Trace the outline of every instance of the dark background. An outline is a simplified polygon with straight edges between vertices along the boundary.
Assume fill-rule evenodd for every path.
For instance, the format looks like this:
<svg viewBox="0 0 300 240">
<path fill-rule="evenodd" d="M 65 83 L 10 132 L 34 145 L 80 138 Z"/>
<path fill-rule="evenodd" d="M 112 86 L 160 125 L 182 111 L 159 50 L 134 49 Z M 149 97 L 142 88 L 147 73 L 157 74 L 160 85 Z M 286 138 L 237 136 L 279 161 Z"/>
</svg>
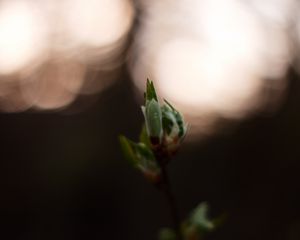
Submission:
<svg viewBox="0 0 300 240">
<path fill-rule="evenodd" d="M 156 239 L 157 232 L 160 227 L 169 225 L 170 221 L 165 200 L 158 191 L 144 180 L 140 173 L 131 168 L 122 157 L 118 143 L 118 134 L 122 133 L 134 139 L 137 138 L 142 119 L 139 104 L 135 98 L 129 76 L 125 67 L 121 79 L 99 96 L 80 98 L 72 105 L 78 106 L 87 102 L 91 103 L 80 112 L 72 112 L 72 106 L 64 111 L 43 112 L 31 111 L 0 115 L 1 162 L 0 173 L 1 192 L 0 199 L 0 214 L 1 224 L 0 239 L 110 239 L 151 240 Z M 300 197 L 299 193 L 300 167 L 300 113 L 299 109 L 300 95 L 300 86 L 299 77 L 291 70 L 288 77 L 289 83 L 285 100 L 276 113 L 270 114 L 261 113 L 251 119 L 243 121 L 233 129 L 224 130 L 204 141 L 185 144 L 169 167 L 171 178 L 180 207 L 182 218 L 201 201 L 208 201 L 211 206 L 212 216 L 228 212 L 228 218 L 222 227 L 210 235 L 207 239 L 238 240 L 268 239 L 277 240 L 300 240 Z"/>
</svg>

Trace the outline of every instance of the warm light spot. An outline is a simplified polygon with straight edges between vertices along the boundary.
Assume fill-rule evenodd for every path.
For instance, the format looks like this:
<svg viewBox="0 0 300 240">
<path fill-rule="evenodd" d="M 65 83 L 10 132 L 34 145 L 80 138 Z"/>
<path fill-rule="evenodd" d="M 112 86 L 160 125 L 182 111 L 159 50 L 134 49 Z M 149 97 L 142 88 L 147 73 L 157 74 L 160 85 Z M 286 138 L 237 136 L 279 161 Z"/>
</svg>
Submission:
<svg viewBox="0 0 300 240">
<path fill-rule="evenodd" d="M 89 46 L 100 47 L 104 47 L 115 42 L 125 35 L 131 26 L 134 13 L 133 7 L 131 1 L 127 0 L 66 0 L 63 9 L 63 16 L 66 26 L 66 30 L 72 40 L 80 44 L 85 44 Z"/>
<path fill-rule="evenodd" d="M 279 98 L 284 88 L 284 81 L 280 81 L 285 75 L 291 56 L 287 33 L 289 15 L 293 9 L 279 1 L 275 0 L 276 7 L 272 6 L 273 0 L 261 5 L 259 10 L 253 5 L 259 5 L 259 2 L 253 4 L 238 0 L 190 0 L 188 4 L 177 0 L 164 2 L 158 1 L 147 5 L 136 37 L 137 39 L 132 49 L 133 53 L 130 67 L 136 85 L 140 90 L 144 89 L 145 81 L 147 77 L 151 78 L 157 85 L 161 95 L 173 102 L 186 116 L 194 129 L 193 132 L 202 132 L 212 128 L 220 119 L 239 119 L 250 115 L 266 103 L 266 98 Z M 271 95 L 264 95 L 266 89 L 272 89 Z M 278 9 L 283 9 L 283 16 L 278 16 L 282 13 Z M 290 4 L 294 0 L 288 0 Z"/>
<path fill-rule="evenodd" d="M 135 14 L 132 0 L 6 0 L 2 0 L 0 4 L 0 109 L 4 111 L 18 111 L 25 110 L 32 106 L 39 109 L 55 109 L 64 107 L 72 103 L 79 94 L 96 94 L 114 82 L 120 75 L 120 67 L 124 62 L 127 39 Z"/>
<path fill-rule="evenodd" d="M 24 100 L 21 90 L 18 86 L 14 86 L 13 88 L 8 89 L 5 95 L 1 96 L 0 107 L 1 110 L 7 112 L 19 112 L 27 110 L 31 107 L 32 107 L 32 103 Z"/>
<path fill-rule="evenodd" d="M 28 81 L 22 88 L 22 93 L 27 102 L 32 102 L 34 106 L 40 109 L 52 109 L 61 108 L 66 106 L 72 102 L 76 96 L 76 93 L 79 92 L 84 80 L 84 74 L 85 68 L 81 65 L 73 62 L 63 61 L 52 61 L 54 62 L 49 62 L 42 67 L 40 71 L 33 76 Z"/>
<path fill-rule="evenodd" d="M 44 52 L 47 43 L 46 34 L 46 29 L 47 27 L 41 14 L 37 10 L 34 5 L 26 1 L 19 1 L 12 0 L 8 1 L 5 1 L 0 4 L 0 74 L 9 74 L 21 69 L 38 60 Z"/>
<path fill-rule="evenodd" d="M 248 7 L 253 7 L 258 14 L 262 17 L 268 21 L 275 23 L 281 27 L 286 27 L 292 19 L 294 17 L 293 14 L 294 12 L 297 8 L 298 1 L 296 0 L 262 0 L 264 1 L 258 0 L 252 0 L 246 3 Z"/>
<path fill-rule="evenodd" d="M 156 61 L 154 76 L 158 85 L 162 92 L 168 99 L 178 102 L 188 114 L 193 114 L 188 107 L 198 108 L 198 112 L 194 113 L 199 116 L 199 111 L 203 113 L 216 111 L 225 115 L 230 114 L 238 114 L 246 109 L 251 103 L 252 98 L 260 86 L 260 82 L 255 73 L 249 66 L 243 65 L 229 56 L 220 55 L 212 49 L 205 48 L 195 41 L 186 39 L 177 39 L 167 44 L 160 50 Z"/>
</svg>

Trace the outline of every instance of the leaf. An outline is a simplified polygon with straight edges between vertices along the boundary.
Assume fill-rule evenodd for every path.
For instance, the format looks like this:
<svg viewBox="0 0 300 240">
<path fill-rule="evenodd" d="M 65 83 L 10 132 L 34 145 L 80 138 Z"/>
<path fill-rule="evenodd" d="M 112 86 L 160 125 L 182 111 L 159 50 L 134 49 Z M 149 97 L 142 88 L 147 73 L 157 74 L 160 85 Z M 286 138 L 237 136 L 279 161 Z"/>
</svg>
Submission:
<svg viewBox="0 0 300 240">
<path fill-rule="evenodd" d="M 152 165 L 156 165 L 156 163 L 154 155 L 151 149 L 148 147 L 143 143 L 137 143 L 139 144 L 134 144 L 134 148 L 135 152 L 136 155 L 139 160 L 139 164 L 145 165 L 143 166 L 147 168 Z"/>
<path fill-rule="evenodd" d="M 182 225 L 182 229 L 184 237 L 184 240 L 198 240 L 202 239 L 205 234 L 206 233 L 211 231 L 215 228 L 214 221 L 209 219 L 208 216 L 209 207 L 207 203 L 203 202 L 198 205 L 192 212 L 190 216 Z"/>
<path fill-rule="evenodd" d="M 173 127 L 175 124 L 177 125 L 176 119 L 174 115 L 174 113 L 171 107 L 165 104 L 161 107 L 162 115 L 162 120 L 164 133 L 167 133 L 165 134 L 170 135 L 172 131 Z"/>
<path fill-rule="evenodd" d="M 153 82 L 148 79 L 147 80 L 146 88 L 145 99 L 147 101 L 149 101 L 153 99 L 157 101 L 158 101 L 157 95 L 155 89 Z"/>
<path fill-rule="evenodd" d="M 179 132 L 178 134 L 179 138 L 183 138 L 186 133 L 187 129 L 186 124 L 185 124 L 182 116 L 179 111 L 177 111 L 165 98 L 164 100 L 164 101 L 166 105 L 163 106 L 166 112 L 169 108 L 169 112 L 172 112 L 173 118 L 175 118 L 175 120 L 179 128 Z"/>
<path fill-rule="evenodd" d="M 166 116 L 167 115 L 163 113 L 162 118 L 163 130 L 164 128 L 165 134 L 166 132 L 168 136 L 169 135 L 171 134 L 174 123 L 171 119 Z"/>
<path fill-rule="evenodd" d="M 148 101 L 146 105 L 145 112 L 145 122 L 148 133 L 148 134 L 150 138 L 155 137 L 159 139 L 159 142 L 161 139 L 163 134 L 162 123 L 162 117 L 161 108 L 158 102 L 153 99 L 149 101 Z"/>
<path fill-rule="evenodd" d="M 161 142 L 162 137 L 163 133 L 162 124 L 162 118 L 161 109 L 154 86 L 153 82 L 148 79 L 147 78 L 146 91 L 144 95 L 145 97 L 145 106 L 142 106 L 142 111 L 145 119 L 146 129 L 150 140 L 153 144 L 157 144 Z"/>
<path fill-rule="evenodd" d="M 146 146 L 147 145 L 141 142 L 140 143 L 136 143 L 128 139 L 124 136 L 119 136 L 120 143 L 123 153 L 125 157 L 135 168 L 139 169 L 148 180 L 154 184 L 156 184 L 160 182 L 161 176 L 161 170 L 150 147 Z"/>
<path fill-rule="evenodd" d="M 209 220 L 208 215 L 209 207 L 207 203 L 205 202 L 201 203 L 200 203 L 193 212 L 190 219 L 191 223 L 196 226 L 203 231 L 209 231 L 213 230 L 215 226 L 214 227 L 213 221 Z"/>
<path fill-rule="evenodd" d="M 119 135 L 119 139 L 122 151 L 124 156 L 128 161 L 130 163 L 134 166 L 136 166 L 138 164 L 138 160 L 136 156 L 135 152 L 133 148 L 132 141 L 131 141 L 127 138 L 125 136 L 121 135 L 120 137 Z"/>
<path fill-rule="evenodd" d="M 175 240 L 177 239 L 176 232 L 175 234 L 174 230 L 168 228 L 164 228 L 160 230 L 159 236 L 159 240 Z"/>
<path fill-rule="evenodd" d="M 135 144 L 135 153 L 137 157 L 138 161 L 137 167 L 144 175 L 148 180 L 154 184 L 156 184 L 160 182 L 161 178 L 161 170 L 159 166 L 156 161 L 155 157 L 151 149 L 148 147 L 143 143 L 137 143 L 139 144 Z"/>
<path fill-rule="evenodd" d="M 172 103 L 170 103 L 165 99 L 163 99 L 164 101 L 173 111 L 177 111 L 178 112 L 171 104 Z"/>
<path fill-rule="evenodd" d="M 143 143 L 149 148 L 151 148 L 151 143 L 149 137 L 147 133 L 147 130 L 145 124 L 144 124 L 141 130 L 139 138 L 141 140 L 139 141 Z"/>
</svg>

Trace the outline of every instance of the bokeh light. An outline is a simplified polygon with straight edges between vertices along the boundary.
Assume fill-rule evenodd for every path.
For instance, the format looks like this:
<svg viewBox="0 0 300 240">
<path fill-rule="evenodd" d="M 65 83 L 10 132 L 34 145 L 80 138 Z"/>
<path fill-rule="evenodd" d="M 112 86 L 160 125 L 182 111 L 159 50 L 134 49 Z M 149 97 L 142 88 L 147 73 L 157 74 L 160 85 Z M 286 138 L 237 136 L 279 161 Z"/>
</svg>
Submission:
<svg viewBox="0 0 300 240">
<path fill-rule="evenodd" d="M 45 53 L 45 49 L 47 46 L 47 27 L 46 22 L 42 15 L 34 5 L 26 1 L 20 1 L 10 0 L 1 2 L 0 7 L 0 74 L 8 74 L 16 72 L 33 63 L 39 61 L 39 58 Z"/>
<path fill-rule="evenodd" d="M 22 88 L 22 93 L 24 98 L 27 102 L 40 109 L 54 109 L 63 107 L 71 103 L 79 92 L 84 80 L 85 69 L 85 65 L 79 63 L 68 61 L 56 61 L 48 62 L 41 67 L 38 72 L 31 76 L 31 77 Z"/>
<path fill-rule="evenodd" d="M 139 2 L 145 9 L 136 37 L 135 44 L 132 48 L 132 57 L 130 67 L 136 86 L 142 91 L 144 87 L 144 79 L 150 77 L 155 81 L 162 95 L 177 105 L 180 110 L 184 112 L 191 124 L 196 129 L 203 133 L 212 131 L 209 126 L 214 126 L 218 119 L 239 119 L 252 114 L 264 107 L 269 97 L 279 98 L 285 87 L 284 77 L 293 56 L 290 49 L 290 42 L 288 29 L 291 22 L 295 1 L 267 1 L 263 3 L 259 1 L 222 0 L 188 0 L 189 4 L 178 1 L 157 2 L 150 4 L 144 1 Z M 271 96 L 264 94 L 272 88 Z"/>
<path fill-rule="evenodd" d="M 133 3 L 129 0 L 63 0 L 59 1 L 41 0 L 8 0 L 0 2 L 0 111 L 23 111 L 33 107 L 40 110 L 60 109 L 69 105 L 81 94 L 93 94 L 99 92 L 113 83 L 119 75 L 119 69 L 124 62 L 126 56 L 124 51 L 128 44 L 128 37 L 133 21 L 135 13 Z"/>
<path fill-rule="evenodd" d="M 92 0 L 88 1 L 84 0 L 65 0 L 63 6 L 63 17 L 66 24 L 66 30 L 69 37 L 80 44 L 85 44 L 94 47 L 104 47 L 113 43 L 120 39 L 129 29 L 131 25 L 133 14 L 133 9 L 131 4 L 129 1 L 119 0 Z"/>
</svg>

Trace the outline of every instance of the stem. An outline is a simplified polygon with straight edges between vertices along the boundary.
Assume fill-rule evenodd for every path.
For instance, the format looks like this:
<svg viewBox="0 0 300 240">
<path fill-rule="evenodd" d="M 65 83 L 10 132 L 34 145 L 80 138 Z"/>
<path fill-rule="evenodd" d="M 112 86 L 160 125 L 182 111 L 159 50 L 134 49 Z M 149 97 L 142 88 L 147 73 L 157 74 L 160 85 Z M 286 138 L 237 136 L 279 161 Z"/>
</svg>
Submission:
<svg viewBox="0 0 300 240">
<path fill-rule="evenodd" d="M 173 223 L 173 227 L 178 237 L 178 240 L 181 240 L 182 238 L 181 232 L 180 229 L 180 223 L 179 214 L 177 206 L 176 200 L 173 193 L 171 189 L 171 187 L 168 174 L 167 172 L 166 165 L 164 162 L 165 161 L 159 161 L 161 166 L 162 176 L 161 188 L 160 188 L 164 194 L 168 203 L 170 209 L 170 213 L 172 218 Z"/>
</svg>

